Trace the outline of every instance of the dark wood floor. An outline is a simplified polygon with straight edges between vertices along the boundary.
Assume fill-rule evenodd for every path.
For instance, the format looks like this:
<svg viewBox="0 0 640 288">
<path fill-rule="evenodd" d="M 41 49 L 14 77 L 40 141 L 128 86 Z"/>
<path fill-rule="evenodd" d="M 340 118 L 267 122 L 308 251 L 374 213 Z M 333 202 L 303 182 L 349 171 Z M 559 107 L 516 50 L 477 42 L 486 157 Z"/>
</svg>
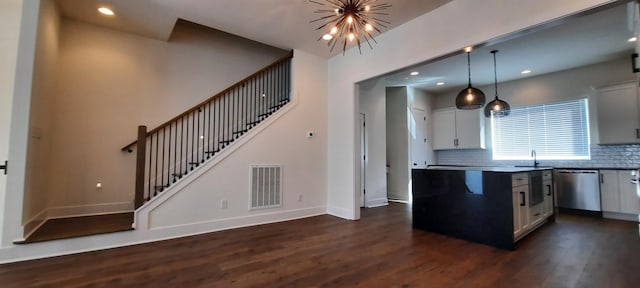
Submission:
<svg viewBox="0 0 640 288">
<path fill-rule="evenodd" d="M 48 220 L 33 233 L 24 241 L 16 244 L 21 244 L 84 236 L 131 230 L 134 217 L 133 211 L 128 213 L 120 213 L 100 215 L 52 219 Z"/>
<path fill-rule="evenodd" d="M 348 221 L 329 216 L 322 216 L 293 221 L 238 229 L 148 244 L 19 263 L 0 265 L 0 287 L 74 287 L 87 286 L 110 287 L 406 287 L 640 287 L 640 242 L 638 238 L 638 225 L 634 223 L 572 216 L 559 216 L 557 222 L 546 225 L 520 242 L 516 251 L 505 251 L 411 228 L 409 210 L 406 205 L 394 203 L 390 206 L 363 210 L 361 221 Z"/>
</svg>

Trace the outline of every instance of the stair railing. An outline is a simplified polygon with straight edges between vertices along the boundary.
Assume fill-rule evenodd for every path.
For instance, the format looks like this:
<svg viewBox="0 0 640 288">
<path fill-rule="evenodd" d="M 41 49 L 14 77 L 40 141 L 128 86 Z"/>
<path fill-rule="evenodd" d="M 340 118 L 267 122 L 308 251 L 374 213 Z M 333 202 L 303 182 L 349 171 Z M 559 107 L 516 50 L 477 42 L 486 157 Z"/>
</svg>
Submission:
<svg viewBox="0 0 640 288">
<path fill-rule="evenodd" d="M 291 61 L 293 52 L 284 57 L 159 126 L 149 131 L 146 126 L 139 126 L 137 140 L 123 147 L 122 151 L 131 153 L 136 150 L 135 208 L 138 208 L 174 183 L 217 154 L 290 101 L 291 83 Z"/>
</svg>

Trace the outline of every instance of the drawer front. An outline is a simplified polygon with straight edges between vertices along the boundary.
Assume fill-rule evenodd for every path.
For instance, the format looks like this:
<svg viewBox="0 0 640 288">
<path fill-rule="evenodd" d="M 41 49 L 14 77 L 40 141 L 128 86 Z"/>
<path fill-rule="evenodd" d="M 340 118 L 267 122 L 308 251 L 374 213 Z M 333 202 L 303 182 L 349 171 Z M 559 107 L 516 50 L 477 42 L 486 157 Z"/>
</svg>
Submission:
<svg viewBox="0 0 640 288">
<path fill-rule="evenodd" d="M 551 181 L 552 179 L 552 172 L 553 174 L 552 170 L 544 170 L 543 173 L 543 181 Z"/>
<path fill-rule="evenodd" d="M 529 182 L 529 178 L 528 173 L 518 173 L 512 175 L 512 187 L 514 187 L 522 185 L 527 185 Z"/>
</svg>

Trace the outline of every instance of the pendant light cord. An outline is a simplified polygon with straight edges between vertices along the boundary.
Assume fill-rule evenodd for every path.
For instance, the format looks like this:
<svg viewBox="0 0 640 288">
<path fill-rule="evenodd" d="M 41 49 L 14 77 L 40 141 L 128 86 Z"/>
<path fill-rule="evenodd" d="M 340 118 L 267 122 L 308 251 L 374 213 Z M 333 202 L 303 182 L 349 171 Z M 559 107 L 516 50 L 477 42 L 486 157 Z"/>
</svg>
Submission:
<svg viewBox="0 0 640 288">
<path fill-rule="evenodd" d="M 470 63 L 470 52 L 467 52 L 468 64 L 468 84 L 470 88 L 471 86 L 471 80 Z"/>
<path fill-rule="evenodd" d="M 495 96 L 497 100 L 498 98 L 498 88 L 497 77 L 496 54 L 498 51 L 499 50 L 494 50 L 490 52 L 493 54 L 494 66 L 494 76 Z"/>
</svg>

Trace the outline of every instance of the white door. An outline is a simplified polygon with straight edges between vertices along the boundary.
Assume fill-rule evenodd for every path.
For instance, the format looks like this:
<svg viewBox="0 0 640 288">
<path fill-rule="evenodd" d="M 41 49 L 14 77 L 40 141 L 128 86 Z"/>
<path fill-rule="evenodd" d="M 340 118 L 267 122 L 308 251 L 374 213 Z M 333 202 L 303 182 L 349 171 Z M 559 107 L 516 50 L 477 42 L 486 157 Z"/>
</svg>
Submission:
<svg viewBox="0 0 640 288">
<path fill-rule="evenodd" d="M 361 164 L 360 175 L 360 189 L 361 193 L 360 202 L 360 207 L 365 207 L 366 199 L 366 165 L 367 161 L 366 140 L 366 131 L 365 114 L 360 112 L 360 127 L 361 131 L 360 136 L 360 160 Z"/>
<path fill-rule="evenodd" d="M 427 155 L 426 118 L 426 114 L 424 110 L 416 108 L 411 108 L 410 125 L 411 149 L 411 168 L 420 169 L 427 167 Z"/>
</svg>

